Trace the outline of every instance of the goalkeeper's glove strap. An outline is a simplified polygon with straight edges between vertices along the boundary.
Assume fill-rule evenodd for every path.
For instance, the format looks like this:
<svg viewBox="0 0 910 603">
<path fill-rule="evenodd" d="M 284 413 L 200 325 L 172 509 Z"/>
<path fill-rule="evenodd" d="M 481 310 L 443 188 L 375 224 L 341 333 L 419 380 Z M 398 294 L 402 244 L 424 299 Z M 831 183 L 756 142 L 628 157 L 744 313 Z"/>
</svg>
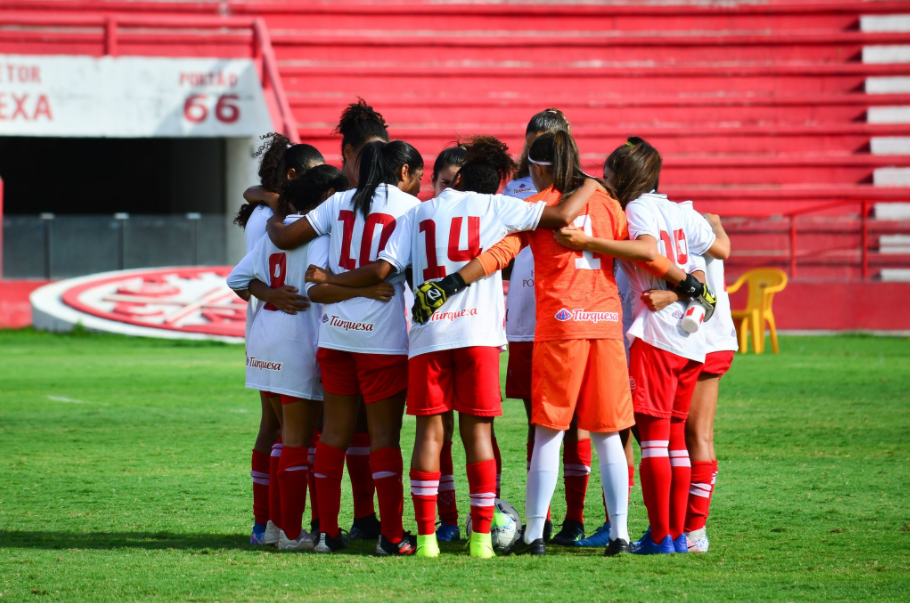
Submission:
<svg viewBox="0 0 910 603">
<path fill-rule="evenodd" d="M 462 276 L 456 272 L 445 277 L 436 283 L 440 287 L 445 291 L 448 298 L 468 287 Z"/>
<path fill-rule="evenodd" d="M 688 274 L 685 280 L 678 284 L 673 290 L 683 299 L 691 299 L 700 295 L 704 289 L 704 285 L 692 275 Z"/>
</svg>

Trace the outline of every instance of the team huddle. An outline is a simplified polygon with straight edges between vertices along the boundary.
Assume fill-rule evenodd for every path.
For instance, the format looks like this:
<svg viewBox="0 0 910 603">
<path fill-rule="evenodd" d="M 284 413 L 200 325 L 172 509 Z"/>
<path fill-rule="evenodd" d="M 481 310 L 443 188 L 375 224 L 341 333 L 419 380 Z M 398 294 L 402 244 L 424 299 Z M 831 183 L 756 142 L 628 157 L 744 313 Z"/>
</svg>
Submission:
<svg viewBox="0 0 910 603">
<path fill-rule="evenodd" d="M 346 107 L 336 130 L 342 137 L 343 169 L 326 165 L 319 150 L 272 133 L 260 150 L 260 186 L 249 188 L 236 222 L 246 230 L 247 254 L 228 276 L 228 285 L 249 303 L 246 339 L 246 387 L 261 391 L 262 417 L 252 457 L 254 525 L 250 541 L 290 551 L 338 552 L 351 540 L 376 540 L 376 555 L 439 556 L 439 542 L 461 540 L 452 455 L 455 412 L 465 453 L 471 504 L 467 538 L 471 557 L 489 558 L 501 554 L 546 555 L 547 545 L 603 547 L 606 555 L 708 552 L 706 523 L 717 470 L 712 431 L 720 378 L 730 367 L 737 343 L 724 283 L 723 261 L 730 255 L 730 242 L 717 216 L 697 213 L 690 203 L 676 203 L 657 192 L 662 158 L 648 142 L 632 137 L 607 157 L 602 180 L 583 173 L 568 119 L 557 108 L 544 110 L 531 118 L 518 165 L 503 142 L 483 135 L 440 151 L 432 171 L 433 199 L 418 200 L 425 163 L 413 145 L 389 138 L 384 119 L 362 100 Z M 499 354 L 509 346 L 506 396 L 523 400 L 528 418 L 525 524 L 506 550 L 493 536 L 503 464 L 493 420 L 502 414 Z M 403 529 L 403 460 L 400 437 L 404 412 L 416 417 L 416 434 L 409 472 L 417 535 Z M 650 528 L 632 543 L 626 523 L 633 479 L 632 437 L 642 447 L 639 476 Z M 606 521 L 591 535 L 585 534 L 584 508 L 593 450 L 597 451 Z M 561 448 L 567 512 L 560 531 L 553 535 L 549 508 L 558 480 Z M 338 523 L 345 464 L 352 487 L 354 518 L 346 536 Z M 309 490 L 310 531 L 302 528 Z M 507 297 L 503 292 L 503 272 L 511 271 Z"/>
</svg>

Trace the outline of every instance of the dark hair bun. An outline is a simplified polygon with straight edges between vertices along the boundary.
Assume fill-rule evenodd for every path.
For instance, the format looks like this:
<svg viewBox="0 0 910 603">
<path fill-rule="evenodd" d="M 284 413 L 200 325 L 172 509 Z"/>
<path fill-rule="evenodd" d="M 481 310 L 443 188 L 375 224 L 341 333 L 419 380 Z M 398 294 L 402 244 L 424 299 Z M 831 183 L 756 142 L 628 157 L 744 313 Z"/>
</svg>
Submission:
<svg viewBox="0 0 910 603">
<path fill-rule="evenodd" d="M 387 128 L 387 124 L 381 114 L 375 111 L 371 106 L 367 105 L 363 98 L 358 97 L 358 102 L 350 104 L 345 108 L 341 115 L 340 120 L 333 133 L 345 135 L 360 124 L 367 122 L 373 122 L 379 125 L 383 128 Z"/>
<path fill-rule="evenodd" d="M 493 166 L 500 175 L 500 180 L 508 180 L 515 168 L 515 164 L 508 152 L 508 145 L 492 136 L 477 136 L 470 139 L 470 145 L 466 153 L 464 164 L 478 162 Z"/>
</svg>

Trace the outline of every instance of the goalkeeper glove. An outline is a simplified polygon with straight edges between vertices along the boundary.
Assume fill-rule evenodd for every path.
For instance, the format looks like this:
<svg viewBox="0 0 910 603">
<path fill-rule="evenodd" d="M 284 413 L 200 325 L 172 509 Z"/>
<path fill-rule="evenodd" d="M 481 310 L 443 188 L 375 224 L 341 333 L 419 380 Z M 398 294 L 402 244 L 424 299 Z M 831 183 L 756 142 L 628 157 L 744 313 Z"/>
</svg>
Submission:
<svg viewBox="0 0 910 603">
<path fill-rule="evenodd" d="M 445 303 L 449 297 L 464 289 L 468 286 L 459 273 L 454 273 L 438 281 L 426 282 L 419 287 L 415 293 L 415 301 L 412 311 L 412 318 L 414 323 L 423 324 L 427 322 L 435 311 Z"/>
<path fill-rule="evenodd" d="M 697 280 L 693 275 L 689 274 L 684 281 L 679 284 L 674 290 L 682 299 L 693 299 L 703 307 L 705 311 L 704 321 L 707 322 L 713 315 L 716 308 L 717 300 L 713 291 L 706 285 Z"/>
</svg>

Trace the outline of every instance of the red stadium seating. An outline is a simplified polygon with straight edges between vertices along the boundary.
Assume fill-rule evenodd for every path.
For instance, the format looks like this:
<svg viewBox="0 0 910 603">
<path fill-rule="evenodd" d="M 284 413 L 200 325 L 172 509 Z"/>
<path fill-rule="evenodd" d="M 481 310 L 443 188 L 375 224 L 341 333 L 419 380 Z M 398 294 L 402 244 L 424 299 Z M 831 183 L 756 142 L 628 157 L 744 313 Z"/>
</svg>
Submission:
<svg viewBox="0 0 910 603">
<path fill-rule="evenodd" d="M 828 0 L 662 4 L 606 2 L 597 6 L 567 2 L 486 5 L 405 0 L 289 3 L 248 1 L 194 2 L 7 0 L 0 8 L 0 18 L 13 14 L 40 20 L 23 27 L 0 26 L 0 52 L 104 54 L 105 50 L 98 27 L 42 28 L 41 14 L 134 16 L 153 15 L 179 20 L 195 17 L 262 17 L 268 26 L 283 83 L 302 140 L 315 144 L 337 162 L 338 138 L 330 133 L 344 105 L 362 95 L 387 117 L 392 135 L 414 143 L 430 164 L 440 149 L 458 137 L 487 132 L 503 138 L 517 154 L 522 147 L 524 126 L 532 113 L 549 106 L 561 107 L 570 118 L 588 171 L 599 175 L 605 155 L 632 134 L 647 138 L 666 158 L 661 188 L 675 199 L 693 198 L 700 209 L 728 216 L 754 216 L 753 221 L 732 227 L 738 251 L 732 271 L 780 260 L 789 268 L 796 254 L 800 278 L 878 278 L 882 267 L 908 268 L 910 257 L 880 252 L 869 230 L 900 231 L 907 223 L 871 220 L 874 204 L 910 200 L 909 189 L 874 187 L 873 175 L 880 168 L 910 168 L 910 155 L 872 155 L 869 141 L 876 136 L 910 136 L 910 123 L 868 123 L 869 108 L 910 106 L 910 89 L 890 94 L 867 94 L 867 78 L 910 77 L 910 63 L 872 64 L 862 62 L 864 47 L 908 44 L 907 32 L 863 32 L 859 17 L 910 13 L 907 2 Z M 122 27 L 118 53 L 164 56 L 250 56 L 250 32 L 229 28 L 199 36 Z M 758 237 L 748 229 L 757 217 L 776 215 L 788 241 L 793 220 L 801 232 L 794 254 L 769 233 Z M 840 216 L 827 235 L 803 231 L 815 215 Z M 849 254 L 839 251 L 846 236 L 853 246 Z M 792 212 L 806 212 L 807 218 L 788 218 Z M 824 204 L 821 214 L 810 210 Z"/>
</svg>

